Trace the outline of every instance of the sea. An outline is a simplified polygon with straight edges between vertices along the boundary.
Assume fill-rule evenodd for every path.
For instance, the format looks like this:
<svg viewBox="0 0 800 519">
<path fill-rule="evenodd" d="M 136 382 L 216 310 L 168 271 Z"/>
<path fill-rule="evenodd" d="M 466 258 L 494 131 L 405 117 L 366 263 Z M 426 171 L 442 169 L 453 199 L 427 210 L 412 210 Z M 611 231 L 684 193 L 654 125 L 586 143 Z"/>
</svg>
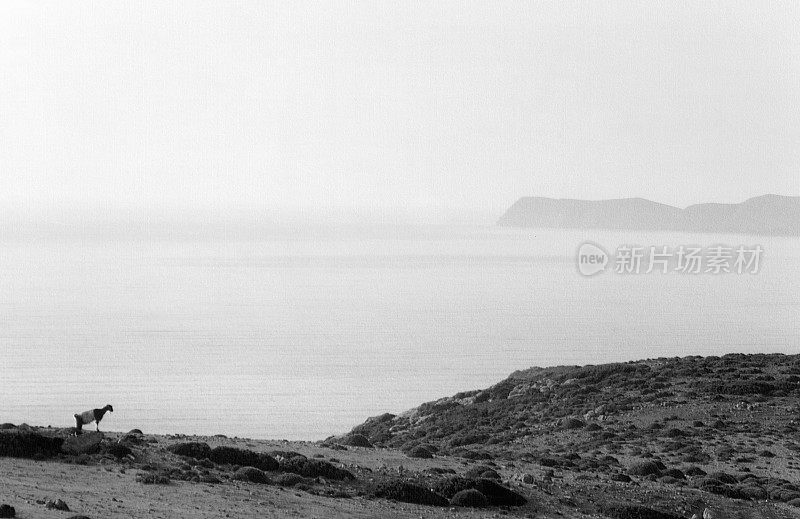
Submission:
<svg viewBox="0 0 800 519">
<path fill-rule="evenodd" d="M 246 233 L 94 233 L 5 238 L 0 246 L 0 421 L 58 427 L 74 425 L 73 413 L 112 404 L 115 411 L 104 418 L 100 430 L 239 436 L 268 439 L 316 440 L 344 433 L 374 414 L 403 412 L 424 402 L 495 384 L 514 371 L 534 366 L 594 364 L 646 358 L 764 352 L 800 353 L 800 239 L 780 237 L 508 228 L 485 226 L 332 226 L 327 228 L 277 229 Z M 648 274 L 650 246 L 668 255 L 682 247 L 751 251 L 749 269 L 691 272 L 659 264 Z M 586 243 L 607 254 L 605 267 L 589 277 L 579 267 L 578 250 Z M 640 268 L 622 257 L 634 258 L 643 249 Z"/>
</svg>

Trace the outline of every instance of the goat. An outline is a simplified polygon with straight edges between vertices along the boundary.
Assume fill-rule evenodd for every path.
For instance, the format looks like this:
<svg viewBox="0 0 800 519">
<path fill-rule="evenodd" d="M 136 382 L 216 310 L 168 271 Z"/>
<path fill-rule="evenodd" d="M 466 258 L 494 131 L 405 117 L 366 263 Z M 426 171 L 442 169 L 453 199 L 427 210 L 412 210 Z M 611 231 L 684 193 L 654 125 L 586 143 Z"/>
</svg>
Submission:
<svg viewBox="0 0 800 519">
<path fill-rule="evenodd" d="M 113 412 L 113 408 L 110 404 L 100 409 L 93 409 L 77 414 L 73 414 L 76 421 L 76 433 L 79 434 L 82 429 L 82 426 L 95 422 L 96 424 L 96 430 L 99 431 L 99 423 L 107 411 Z"/>
</svg>

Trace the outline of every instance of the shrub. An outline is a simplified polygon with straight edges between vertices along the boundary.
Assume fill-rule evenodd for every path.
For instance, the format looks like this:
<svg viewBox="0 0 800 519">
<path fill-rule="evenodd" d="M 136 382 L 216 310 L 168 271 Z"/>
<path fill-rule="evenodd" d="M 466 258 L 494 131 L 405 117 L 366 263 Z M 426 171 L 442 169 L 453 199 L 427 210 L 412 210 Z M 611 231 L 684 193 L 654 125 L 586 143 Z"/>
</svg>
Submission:
<svg viewBox="0 0 800 519">
<path fill-rule="evenodd" d="M 769 495 L 766 490 L 758 486 L 750 485 L 746 485 L 739 488 L 740 492 L 748 499 L 755 500 L 765 500 L 769 498 Z"/>
<path fill-rule="evenodd" d="M 419 458 L 428 459 L 433 458 L 433 454 L 426 447 L 420 446 L 415 446 L 407 452 L 407 456 L 414 458 Z"/>
<path fill-rule="evenodd" d="M 732 475 L 728 474 L 724 472 L 714 472 L 709 475 L 709 478 L 715 479 L 725 484 L 735 484 L 739 481 Z"/>
<path fill-rule="evenodd" d="M 271 456 L 265 453 L 259 453 L 247 450 L 230 447 L 216 447 L 208 454 L 208 458 L 214 463 L 254 467 L 263 470 L 270 471 L 277 470 L 279 466 L 278 462 Z"/>
<path fill-rule="evenodd" d="M 473 487 L 486 496 L 489 505 L 494 506 L 523 506 L 528 500 L 521 495 L 503 486 L 492 480 L 483 478 L 475 481 Z"/>
<path fill-rule="evenodd" d="M 465 471 L 465 477 L 469 478 L 474 479 L 478 478 L 485 472 L 491 471 L 496 473 L 493 468 L 487 465 L 477 465 Z M 498 474 L 497 479 L 500 479 Z"/>
<path fill-rule="evenodd" d="M 43 436 L 39 434 L 31 432 L 4 432 L 0 434 L 0 457 L 6 456 L 11 457 L 42 459 L 53 457 L 60 453 L 63 439 Z"/>
<path fill-rule="evenodd" d="M 206 443 L 198 442 L 189 442 L 185 443 L 179 443 L 168 446 L 167 450 L 177 455 L 198 459 L 208 458 L 210 454 L 211 450 L 210 446 Z"/>
<path fill-rule="evenodd" d="M 305 481 L 305 478 L 298 474 L 292 473 L 284 473 L 277 476 L 274 481 L 276 485 L 290 487 Z"/>
<path fill-rule="evenodd" d="M 170 479 L 167 475 L 154 473 L 141 473 L 136 476 L 136 481 L 143 484 L 170 484 Z"/>
<path fill-rule="evenodd" d="M 437 481 L 433 486 L 433 491 L 446 497 L 451 498 L 460 491 L 472 488 L 474 481 L 461 477 L 450 477 Z"/>
<path fill-rule="evenodd" d="M 645 507 L 640 505 L 632 504 L 615 504 L 603 504 L 600 508 L 601 513 L 615 519 L 680 519 L 680 516 Z"/>
<path fill-rule="evenodd" d="M 629 475 L 641 476 L 654 475 L 660 475 L 661 471 L 657 463 L 652 461 L 642 461 L 637 463 L 636 463 L 629 467 L 628 472 Z"/>
<path fill-rule="evenodd" d="M 120 459 L 125 457 L 132 453 L 131 449 L 125 445 L 118 443 L 116 443 L 111 445 L 107 448 L 107 452 L 116 458 Z"/>
<path fill-rule="evenodd" d="M 362 434 L 354 433 L 356 434 L 351 434 L 345 437 L 342 443 L 349 446 L 357 447 L 372 448 L 373 446 L 371 442 Z"/>
<path fill-rule="evenodd" d="M 672 468 L 664 471 L 662 475 L 672 477 L 679 480 L 686 479 L 686 477 L 684 473 L 680 470 L 676 468 Z"/>
<path fill-rule="evenodd" d="M 456 493 L 450 500 L 450 504 L 453 506 L 477 508 L 486 507 L 488 503 L 487 498 L 480 491 L 473 489 L 466 489 Z"/>
<path fill-rule="evenodd" d="M 268 453 L 280 462 L 281 460 L 296 457 L 306 458 L 307 457 L 299 453 L 293 451 L 289 451 L 273 450 Z"/>
<path fill-rule="evenodd" d="M 355 479 L 352 473 L 344 469 L 339 468 L 326 461 L 315 459 L 309 459 L 301 457 L 292 457 L 294 458 L 284 459 L 280 464 L 280 469 L 286 472 L 292 472 L 309 478 L 322 477 L 334 480 L 350 480 Z"/>
<path fill-rule="evenodd" d="M 449 502 L 446 498 L 426 488 L 416 484 L 400 480 L 390 480 L 379 483 L 375 486 L 372 491 L 373 496 L 408 503 L 433 506 L 448 506 Z"/>
<path fill-rule="evenodd" d="M 243 467 L 239 469 L 233 474 L 232 478 L 236 480 L 262 484 L 267 484 L 271 482 L 268 477 L 261 469 L 249 466 L 247 467 Z"/>
<path fill-rule="evenodd" d="M 561 425 L 563 429 L 568 430 L 579 429 L 585 427 L 585 422 L 576 418 L 569 418 L 562 421 Z"/>
<path fill-rule="evenodd" d="M 705 476 L 706 472 L 702 469 L 700 467 L 694 466 L 690 466 L 685 469 L 684 474 L 687 476 Z"/>
<path fill-rule="evenodd" d="M 776 389 L 774 384 L 768 382 L 751 380 L 732 380 L 730 381 L 721 381 L 708 384 L 707 390 L 713 394 L 721 394 L 742 396 L 755 395 L 768 395 Z"/>
</svg>

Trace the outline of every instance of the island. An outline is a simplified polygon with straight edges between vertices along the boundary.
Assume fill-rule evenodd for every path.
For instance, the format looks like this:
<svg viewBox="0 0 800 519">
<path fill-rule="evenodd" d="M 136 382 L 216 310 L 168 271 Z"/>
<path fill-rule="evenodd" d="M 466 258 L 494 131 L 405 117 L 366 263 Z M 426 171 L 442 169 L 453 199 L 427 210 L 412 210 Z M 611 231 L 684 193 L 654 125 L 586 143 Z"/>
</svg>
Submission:
<svg viewBox="0 0 800 519">
<path fill-rule="evenodd" d="M 648 231 L 675 231 L 693 233 L 715 233 L 784 236 L 800 236 L 800 197 L 773 195 L 764 195 L 733 204 L 707 203 L 692 205 L 684 209 L 639 198 L 630 198 L 594 201 L 537 197 L 523 197 L 516 201 L 498 221 L 498 225 L 508 227 L 533 228 L 594 229 Z"/>
</svg>

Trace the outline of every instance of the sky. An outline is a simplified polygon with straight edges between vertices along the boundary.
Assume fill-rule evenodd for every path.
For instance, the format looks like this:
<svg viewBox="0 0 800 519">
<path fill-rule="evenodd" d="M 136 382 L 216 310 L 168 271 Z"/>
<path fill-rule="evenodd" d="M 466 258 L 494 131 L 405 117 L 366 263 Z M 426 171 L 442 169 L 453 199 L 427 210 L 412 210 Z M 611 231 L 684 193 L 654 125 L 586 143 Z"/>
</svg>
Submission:
<svg viewBox="0 0 800 519">
<path fill-rule="evenodd" d="M 153 213 L 290 220 L 360 219 L 430 222 L 492 222 L 520 196 L 599 199 L 638 196 L 682 207 L 704 201 L 735 202 L 766 193 L 800 196 L 800 7 L 795 3 L 725 1 L 691 2 L 505 1 L 223 2 L 134 1 L 130 2 L 0 2 L 0 206 L 5 215 L 34 218 L 110 218 Z"/>
</svg>

